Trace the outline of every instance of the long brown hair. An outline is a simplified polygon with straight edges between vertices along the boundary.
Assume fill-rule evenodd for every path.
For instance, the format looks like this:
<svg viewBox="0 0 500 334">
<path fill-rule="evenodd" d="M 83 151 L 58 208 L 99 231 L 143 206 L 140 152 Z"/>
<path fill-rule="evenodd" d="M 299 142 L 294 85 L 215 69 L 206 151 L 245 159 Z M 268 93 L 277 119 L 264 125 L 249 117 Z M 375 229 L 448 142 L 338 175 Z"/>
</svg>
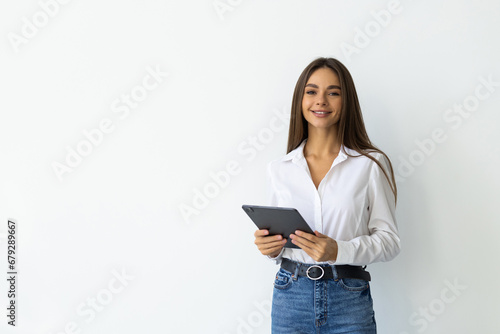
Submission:
<svg viewBox="0 0 500 334">
<path fill-rule="evenodd" d="M 390 185 L 396 200 L 397 198 L 397 189 L 392 165 L 387 155 L 371 143 L 365 128 L 360 106 L 355 87 L 354 82 L 348 70 L 341 62 L 334 58 L 328 58 L 320 57 L 311 62 L 303 71 L 300 76 L 295 87 L 292 103 L 287 152 L 288 153 L 298 147 L 304 139 L 308 138 L 308 124 L 303 115 L 302 110 L 302 101 L 306 85 L 312 73 L 320 68 L 330 68 L 337 74 L 340 83 L 342 100 L 342 105 L 339 122 L 338 141 L 345 146 L 374 161 L 382 170 Z M 390 170 L 390 177 L 379 161 L 370 155 L 371 152 L 377 152 L 382 154 L 387 159 Z M 351 155 L 344 151 L 348 156 L 355 157 Z"/>
</svg>

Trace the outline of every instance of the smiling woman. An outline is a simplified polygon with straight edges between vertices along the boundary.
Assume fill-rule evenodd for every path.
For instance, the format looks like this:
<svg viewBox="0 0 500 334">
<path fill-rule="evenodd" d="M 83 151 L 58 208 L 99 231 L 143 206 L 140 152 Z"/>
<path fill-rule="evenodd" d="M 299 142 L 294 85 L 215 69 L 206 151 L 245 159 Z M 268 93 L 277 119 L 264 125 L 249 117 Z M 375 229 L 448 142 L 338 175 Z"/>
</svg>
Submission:
<svg viewBox="0 0 500 334">
<path fill-rule="evenodd" d="M 340 85 L 338 82 L 338 76 L 330 68 L 318 68 L 311 76 L 308 81 L 302 101 L 302 107 L 303 115 L 307 122 L 316 128 L 329 128 L 335 125 L 339 121 L 342 104 L 342 98 L 340 92 Z"/>
<path fill-rule="evenodd" d="M 284 247 L 286 239 L 279 235 L 269 236 L 269 230 L 257 230 L 254 235 L 258 251 L 282 265 L 275 277 L 272 308 L 272 330 L 273 334 L 290 333 L 377 333 L 369 282 L 371 278 L 365 267 L 370 263 L 392 260 L 400 252 L 400 242 L 395 218 L 396 188 L 392 166 L 388 157 L 371 143 L 366 132 L 353 80 L 347 69 L 338 60 L 331 58 L 318 58 L 306 67 L 299 78 L 293 96 L 287 154 L 269 163 L 267 172 L 270 191 L 270 205 L 296 208 L 313 230 L 315 234 L 297 231 L 289 236 L 298 248 Z"/>
</svg>

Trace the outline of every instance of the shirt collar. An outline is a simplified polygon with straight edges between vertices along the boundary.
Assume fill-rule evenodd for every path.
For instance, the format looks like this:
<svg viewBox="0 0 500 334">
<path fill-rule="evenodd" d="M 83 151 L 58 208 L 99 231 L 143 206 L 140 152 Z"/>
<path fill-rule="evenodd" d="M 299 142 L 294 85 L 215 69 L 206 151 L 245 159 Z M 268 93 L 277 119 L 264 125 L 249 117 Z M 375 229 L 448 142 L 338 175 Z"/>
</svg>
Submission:
<svg viewBox="0 0 500 334">
<path fill-rule="evenodd" d="M 308 138 L 305 138 L 298 147 L 293 150 L 286 155 L 280 160 L 285 161 L 291 161 L 296 164 L 304 165 L 308 165 L 307 164 L 304 154 L 304 148 Z M 352 155 L 356 152 L 348 148 L 341 144 L 340 150 L 338 155 L 336 159 L 339 163 L 347 159 L 348 157 L 347 153 Z"/>
</svg>

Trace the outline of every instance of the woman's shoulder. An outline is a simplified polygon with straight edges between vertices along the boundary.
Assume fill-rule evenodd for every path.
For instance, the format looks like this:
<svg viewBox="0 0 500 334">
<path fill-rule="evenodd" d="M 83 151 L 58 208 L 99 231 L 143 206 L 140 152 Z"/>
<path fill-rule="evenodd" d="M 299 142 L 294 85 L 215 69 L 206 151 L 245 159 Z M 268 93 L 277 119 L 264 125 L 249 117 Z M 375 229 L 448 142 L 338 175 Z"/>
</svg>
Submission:
<svg viewBox="0 0 500 334">
<path fill-rule="evenodd" d="M 279 163 L 284 162 L 292 161 L 295 157 L 299 156 L 303 156 L 303 148 L 305 141 L 303 141 L 299 146 L 286 154 L 283 155 L 275 158 L 269 162 L 268 161 L 268 166 L 274 165 L 278 165 Z"/>
<path fill-rule="evenodd" d="M 267 163 L 267 169 L 270 171 L 275 170 L 275 169 L 279 167 L 277 166 L 281 163 L 288 160 L 287 158 L 286 160 L 287 155 L 283 155 L 285 156 L 278 157 L 271 160 Z"/>
<path fill-rule="evenodd" d="M 276 157 L 268 162 L 267 165 L 267 171 L 272 175 L 278 175 L 284 173 L 286 173 L 293 164 L 292 161 L 296 155 L 293 151 L 284 155 Z"/>
<path fill-rule="evenodd" d="M 354 158 L 353 160 L 359 163 L 364 164 L 371 166 L 378 165 L 374 160 L 378 161 L 380 163 L 385 167 L 388 165 L 388 157 L 381 151 L 370 149 L 365 150 L 361 151 L 361 153 L 355 150 L 346 147 L 345 150 L 349 157 Z"/>
</svg>

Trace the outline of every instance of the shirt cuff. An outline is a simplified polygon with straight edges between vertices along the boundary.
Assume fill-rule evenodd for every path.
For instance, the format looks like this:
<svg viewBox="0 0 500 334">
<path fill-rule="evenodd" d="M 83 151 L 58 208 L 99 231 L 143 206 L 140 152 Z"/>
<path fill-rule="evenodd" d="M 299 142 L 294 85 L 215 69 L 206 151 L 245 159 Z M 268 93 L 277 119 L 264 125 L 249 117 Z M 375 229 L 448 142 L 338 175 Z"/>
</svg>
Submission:
<svg viewBox="0 0 500 334">
<path fill-rule="evenodd" d="M 337 252 L 337 257 L 336 261 L 326 261 L 331 265 L 339 265 L 350 264 L 353 262 L 354 256 L 355 251 L 354 246 L 352 243 L 348 241 L 336 240 L 338 249 Z"/>
</svg>

